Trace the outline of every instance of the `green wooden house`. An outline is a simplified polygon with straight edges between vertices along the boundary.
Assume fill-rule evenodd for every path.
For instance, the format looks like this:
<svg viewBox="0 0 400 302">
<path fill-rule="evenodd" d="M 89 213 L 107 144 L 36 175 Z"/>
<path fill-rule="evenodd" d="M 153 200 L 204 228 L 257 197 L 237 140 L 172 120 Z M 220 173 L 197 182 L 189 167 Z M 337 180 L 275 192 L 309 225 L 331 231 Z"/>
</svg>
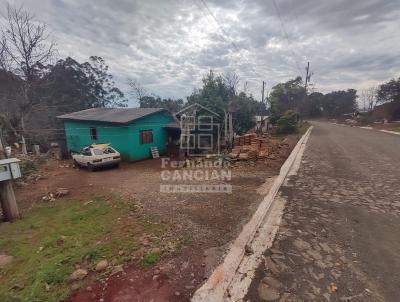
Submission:
<svg viewBox="0 0 400 302">
<path fill-rule="evenodd" d="M 170 113 L 163 109 L 159 108 L 93 108 L 59 116 L 58 118 L 63 119 L 68 151 L 78 152 L 84 147 L 94 143 L 110 143 L 115 149 L 119 151 L 124 160 L 133 161 L 149 158 L 151 157 L 150 147 L 157 147 L 160 154 L 165 153 L 168 141 L 179 131 L 179 127 Z"/>
</svg>

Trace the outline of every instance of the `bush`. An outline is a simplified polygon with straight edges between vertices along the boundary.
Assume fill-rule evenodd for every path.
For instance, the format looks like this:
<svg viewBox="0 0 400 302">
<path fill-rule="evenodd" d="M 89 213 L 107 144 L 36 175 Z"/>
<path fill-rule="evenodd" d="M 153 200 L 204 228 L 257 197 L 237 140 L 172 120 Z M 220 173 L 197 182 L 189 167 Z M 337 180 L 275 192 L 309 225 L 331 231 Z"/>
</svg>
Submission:
<svg viewBox="0 0 400 302">
<path fill-rule="evenodd" d="M 296 133 L 298 130 L 298 115 L 295 111 L 291 110 L 288 110 L 278 119 L 277 124 L 277 133 L 282 134 L 287 134 Z"/>
</svg>

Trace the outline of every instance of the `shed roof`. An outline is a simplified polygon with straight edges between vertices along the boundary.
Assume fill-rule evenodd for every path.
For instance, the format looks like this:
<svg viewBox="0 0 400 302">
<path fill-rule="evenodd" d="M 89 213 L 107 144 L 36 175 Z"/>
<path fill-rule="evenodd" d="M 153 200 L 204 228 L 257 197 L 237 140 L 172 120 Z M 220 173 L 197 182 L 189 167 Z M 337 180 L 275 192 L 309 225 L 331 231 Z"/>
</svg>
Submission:
<svg viewBox="0 0 400 302">
<path fill-rule="evenodd" d="M 92 108 L 84 110 L 59 116 L 57 118 L 70 120 L 91 121 L 95 121 L 115 123 L 120 123 L 125 124 L 155 113 L 166 111 L 162 108 Z"/>
</svg>

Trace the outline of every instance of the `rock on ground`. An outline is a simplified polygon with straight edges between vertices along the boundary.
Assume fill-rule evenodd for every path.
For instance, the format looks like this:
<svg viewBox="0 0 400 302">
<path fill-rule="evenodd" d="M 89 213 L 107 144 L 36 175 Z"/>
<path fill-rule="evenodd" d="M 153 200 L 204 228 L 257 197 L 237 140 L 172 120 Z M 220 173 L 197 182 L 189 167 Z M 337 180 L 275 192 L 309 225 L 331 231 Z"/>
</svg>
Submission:
<svg viewBox="0 0 400 302">
<path fill-rule="evenodd" d="M 3 267 L 12 262 L 13 258 L 13 256 L 9 256 L 9 255 L 2 254 L 1 256 L 0 254 L 0 267 Z"/>
<path fill-rule="evenodd" d="M 74 281 L 76 280 L 80 280 L 84 279 L 87 275 L 88 274 L 87 270 L 83 269 L 78 269 L 76 270 L 71 274 L 70 279 Z"/>
<path fill-rule="evenodd" d="M 279 292 L 271 287 L 267 284 L 263 282 L 261 282 L 258 288 L 258 292 L 259 298 L 263 301 L 274 301 L 280 298 L 280 296 Z"/>
<path fill-rule="evenodd" d="M 123 266 L 122 265 L 118 265 L 114 267 L 111 273 L 111 275 L 117 274 L 124 271 L 123 268 Z"/>
<path fill-rule="evenodd" d="M 108 261 L 106 260 L 102 260 L 98 262 L 95 268 L 96 271 L 101 271 L 105 270 L 108 266 Z"/>
</svg>

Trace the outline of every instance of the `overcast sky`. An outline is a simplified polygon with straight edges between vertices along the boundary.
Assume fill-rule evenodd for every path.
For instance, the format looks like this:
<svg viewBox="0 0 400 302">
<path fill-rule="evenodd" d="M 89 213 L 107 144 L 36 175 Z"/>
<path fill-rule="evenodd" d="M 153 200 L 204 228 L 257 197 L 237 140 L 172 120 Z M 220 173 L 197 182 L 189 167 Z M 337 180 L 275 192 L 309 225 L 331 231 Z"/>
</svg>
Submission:
<svg viewBox="0 0 400 302">
<path fill-rule="evenodd" d="M 248 90 L 259 100 L 262 80 L 266 80 L 268 89 L 275 84 L 295 77 L 300 74 L 304 77 L 306 62 L 310 60 L 313 73 L 312 82 L 317 90 L 324 92 L 350 88 L 362 89 L 400 75 L 400 0 L 274 0 L 231 1 L 225 0 L 141 0 L 17 0 L 10 3 L 22 4 L 40 20 L 48 24 L 58 48 L 60 57 L 70 56 L 82 62 L 92 55 L 102 56 L 109 65 L 118 85 L 126 92 L 126 78 L 136 79 L 151 92 L 164 97 L 185 97 L 201 84 L 201 78 L 210 69 L 220 72 L 237 72 L 243 83 L 248 81 Z M 130 105 L 135 106 L 136 102 L 131 100 Z M 0 8 L 4 14 L 5 5 Z"/>
</svg>

